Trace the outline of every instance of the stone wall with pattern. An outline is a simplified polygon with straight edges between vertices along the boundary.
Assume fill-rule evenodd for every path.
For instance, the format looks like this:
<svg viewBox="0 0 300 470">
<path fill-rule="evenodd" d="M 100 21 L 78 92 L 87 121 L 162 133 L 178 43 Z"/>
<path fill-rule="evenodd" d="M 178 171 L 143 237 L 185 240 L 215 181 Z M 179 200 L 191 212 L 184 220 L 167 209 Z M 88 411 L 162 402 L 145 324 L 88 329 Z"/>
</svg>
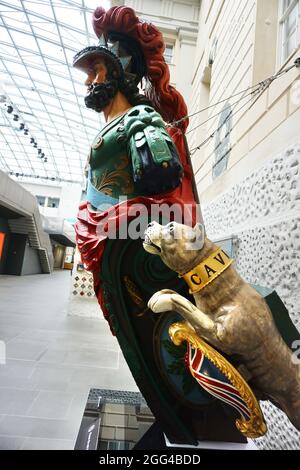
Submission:
<svg viewBox="0 0 300 470">
<path fill-rule="evenodd" d="M 73 289 L 72 293 L 75 297 L 77 295 L 81 296 L 92 297 L 95 295 L 94 290 L 92 273 L 90 273 L 84 270 L 80 270 L 75 272 L 73 277 L 72 280 Z"/>
<path fill-rule="evenodd" d="M 300 332 L 300 140 L 280 154 L 273 156 L 267 163 L 245 178 L 241 183 L 237 184 L 202 208 L 208 237 L 215 240 L 233 235 L 237 236 L 237 242 L 235 246 L 236 262 L 236 268 L 246 281 L 275 289 L 289 310 L 290 316 Z M 268 402 L 262 405 L 269 429 L 267 436 L 256 440 L 256 444 L 261 448 L 272 449 L 299 449 L 300 441 L 300 434 L 289 422 L 285 415 Z"/>
<path fill-rule="evenodd" d="M 90 318 L 97 318 L 102 319 L 102 313 L 97 300 L 94 290 L 93 277 L 92 273 L 85 270 L 81 261 L 78 248 L 76 248 L 74 259 L 74 266 L 72 272 L 72 278 L 68 309 L 68 315 L 80 316 Z"/>
</svg>

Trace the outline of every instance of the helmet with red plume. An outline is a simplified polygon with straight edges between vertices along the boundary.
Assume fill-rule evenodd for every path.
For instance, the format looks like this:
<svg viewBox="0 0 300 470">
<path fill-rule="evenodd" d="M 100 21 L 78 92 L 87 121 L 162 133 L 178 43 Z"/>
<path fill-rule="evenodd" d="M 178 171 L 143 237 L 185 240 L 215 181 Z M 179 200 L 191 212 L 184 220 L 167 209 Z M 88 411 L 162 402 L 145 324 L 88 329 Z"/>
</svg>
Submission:
<svg viewBox="0 0 300 470">
<path fill-rule="evenodd" d="M 168 66 L 165 61 L 163 55 L 165 47 L 161 32 L 153 25 L 139 19 L 132 8 L 121 6 L 111 8 L 107 11 L 102 7 L 98 7 L 93 14 L 93 27 L 97 36 L 103 43 L 103 37 L 107 43 L 115 44 L 118 43 L 117 59 L 122 62 L 122 58 L 127 57 L 131 58 L 130 62 L 127 66 L 125 73 L 132 75 L 136 82 L 140 82 L 143 77 L 143 87 L 146 97 L 150 99 L 154 107 L 162 116 L 166 122 L 176 121 L 187 115 L 187 108 L 184 100 L 180 93 L 170 84 L 170 75 Z M 188 124 L 188 119 L 181 121 L 180 126 L 183 132 L 184 132 Z"/>
</svg>

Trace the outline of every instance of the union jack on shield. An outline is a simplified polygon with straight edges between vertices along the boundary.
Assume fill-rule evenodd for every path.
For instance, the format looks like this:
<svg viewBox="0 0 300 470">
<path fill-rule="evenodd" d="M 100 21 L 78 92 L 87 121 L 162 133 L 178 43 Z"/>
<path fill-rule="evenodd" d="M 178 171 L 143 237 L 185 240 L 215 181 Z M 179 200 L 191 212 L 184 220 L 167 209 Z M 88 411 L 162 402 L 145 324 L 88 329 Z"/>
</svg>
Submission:
<svg viewBox="0 0 300 470">
<path fill-rule="evenodd" d="M 193 348 L 189 342 L 187 342 L 188 346 L 188 365 L 190 372 L 204 390 L 213 396 L 235 408 L 241 415 L 245 419 L 250 419 L 251 413 L 245 402 L 238 391 L 230 382 L 227 378 L 212 362 L 208 360 L 202 352 L 198 349 Z"/>
</svg>

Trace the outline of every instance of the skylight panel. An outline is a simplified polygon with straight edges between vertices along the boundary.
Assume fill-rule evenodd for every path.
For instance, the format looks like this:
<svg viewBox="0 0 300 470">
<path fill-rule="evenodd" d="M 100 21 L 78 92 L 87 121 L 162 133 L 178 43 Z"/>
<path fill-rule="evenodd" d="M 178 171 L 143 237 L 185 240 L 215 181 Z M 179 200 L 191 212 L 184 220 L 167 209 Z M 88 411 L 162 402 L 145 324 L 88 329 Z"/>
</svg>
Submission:
<svg viewBox="0 0 300 470">
<path fill-rule="evenodd" d="M 53 96 L 47 95 L 43 95 L 42 99 L 43 101 L 43 102 L 47 108 L 48 109 L 51 111 L 52 107 L 59 108 L 60 108 L 59 102 L 56 96 L 54 94 Z M 52 89 L 54 92 L 53 88 Z M 49 108 L 48 106 L 49 104 Z"/>
<path fill-rule="evenodd" d="M 86 35 L 84 32 L 80 33 L 69 28 L 68 27 L 60 26 L 60 33 L 64 44 L 72 49 L 76 49 L 79 47 L 86 47 L 87 39 L 86 40 Z"/>
<path fill-rule="evenodd" d="M 37 53 L 31 52 L 32 53 L 22 50 L 20 50 L 20 53 L 23 60 L 26 64 L 30 66 L 30 65 L 37 66 L 40 68 L 43 68 L 44 66 L 44 62 L 40 56 L 41 55 L 35 54 Z"/>
<path fill-rule="evenodd" d="M 1 25 L 0 23 L 0 43 L 5 43 L 3 42 L 10 44 L 11 42 L 11 38 L 7 30 L 6 29 L 5 25 L 3 25 L 3 21 Z M 3 46 L 1 44 L 1 50 Z"/>
<path fill-rule="evenodd" d="M 34 68 L 30 66 L 28 67 L 27 68 L 29 74 L 30 74 L 32 81 L 33 79 L 33 84 L 35 83 L 34 81 L 35 77 L 39 79 L 40 81 L 48 83 L 49 81 L 49 74 L 45 71 L 39 68 Z"/>
<path fill-rule="evenodd" d="M 22 12 L 15 11 L 11 13 L 9 12 L 5 12 L 2 14 L 3 22 L 7 27 L 12 28 L 20 29 L 24 31 L 31 32 L 30 26 L 28 24 L 26 17 Z"/>
<path fill-rule="evenodd" d="M 21 75 L 26 78 L 29 78 L 29 76 L 27 72 L 26 67 L 20 63 L 14 63 L 6 61 L 6 66 L 11 73 L 13 74 L 15 73 Z"/>
<path fill-rule="evenodd" d="M 77 114 L 79 113 L 78 108 L 78 107 L 75 101 L 73 102 L 64 101 L 63 103 L 63 107 L 65 111 Z"/>
<path fill-rule="evenodd" d="M 26 48 L 31 49 L 34 51 L 38 52 L 38 49 L 35 38 L 30 35 L 31 34 L 27 34 L 17 31 L 12 31 L 11 29 L 11 34 L 16 46 L 21 47 L 22 47 L 22 45 L 26 44 Z"/>
<path fill-rule="evenodd" d="M 38 14 L 48 18 L 50 20 L 54 20 L 51 6 L 49 5 L 49 1 L 47 0 L 38 0 L 40 1 L 35 0 L 29 1 L 31 0 L 24 0 L 23 5 L 24 3 L 24 6 L 28 12 L 34 12 Z"/>
<path fill-rule="evenodd" d="M 76 45 L 76 43 L 73 44 L 73 48 L 71 51 L 69 48 L 65 48 L 65 53 L 67 61 L 68 66 L 69 64 L 70 69 L 75 70 L 72 65 L 73 63 L 73 59 L 76 53 L 81 49 L 87 45 L 80 46 Z M 85 74 L 81 73 L 82 76 Z"/>
<path fill-rule="evenodd" d="M 49 0 L 25 0 L 21 2 L 12 0 L 8 9 L 9 15 L 1 8 L 0 15 L 0 68 L 4 82 L 5 92 L 19 114 L 19 120 L 14 122 L 13 117 L 5 112 L 0 115 L 0 150 L 0 167 L 6 171 L 23 172 L 41 177 L 43 183 L 51 184 L 51 178 L 58 175 L 60 179 L 83 182 L 83 169 L 90 144 L 100 126 L 99 115 L 85 108 L 84 99 L 86 91 L 84 74 L 72 68 L 73 57 L 79 49 L 95 41 L 90 19 L 91 12 L 87 12 L 84 0 L 76 2 L 53 0 L 52 4 L 56 17 L 52 14 L 52 8 Z M 38 156 L 37 148 L 33 148 L 30 142 L 31 136 L 36 139 L 38 146 L 45 154 L 48 161 L 44 163 Z M 2 19 L 9 24 L 11 36 L 1 24 L 1 15 L 7 16 Z M 87 38 L 85 18 L 87 18 L 88 27 L 93 37 Z M 22 121 L 28 129 L 28 135 L 24 135 L 24 130 L 19 128 Z M 26 10 L 18 12 L 17 9 L 23 9 L 22 2 Z M 89 4 L 94 9 L 93 1 Z"/>
<path fill-rule="evenodd" d="M 55 85 L 60 87 L 60 89 L 65 89 L 66 91 L 70 91 L 71 88 L 72 90 L 72 85 L 70 81 L 66 78 L 59 77 L 55 75 L 52 72 L 51 77 L 51 79 L 54 85 L 55 87 Z M 68 72 L 66 76 L 68 77 Z M 61 74 L 61 71 L 60 72 Z"/>
<path fill-rule="evenodd" d="M 57 58 L 63 61 L 64 59 L 63 49 L 62 48 L 58 42 L 60 38 L 57 38 L 57 44 L 55 44 L 45 39 L 39 39 L 37 40 L 41 50 L 41 53 L 53 58 Z"/>
<path fill-rule="evenodd" d="M 67 73 L 67 67 L 65 61 L 61 61 L 60 59 L 50 58 L 46 56 L 44 56 L 44 62 L 50 72 L 54 72 L 59 74 L 63 74 Z"/>
<path fill-rule="evenodd" d="M 42 96 L 54 96 L 54 92 L 53 87 L 49 79 L 48 82 L 48 83 L 41 82 L 37 80 L 35 80 L 34 87 L 37 90 L 44 95 Z"/>
<path fill-rule="evenodd" d="M 29 20 L 33 29 L 34 33 L 39 36 L 54 40 L 54 41 L 57 40 L 58 34 L 58 32 L 57 27 L 55 23 L 43 18 L 40 18 L 33 15 L 28 15 Z"/>
<path fill-rule="evenodd" d="M 65 3 L 55 2 L 53 7 L 57 21 L 62 23 L 69 24 L 73 27 L 80 29 L 82 29 L 84 23 L 84 19 L 82 11 L 80 5 L 76 6 L 77 5 L 68 5 Z"/>
</svg>

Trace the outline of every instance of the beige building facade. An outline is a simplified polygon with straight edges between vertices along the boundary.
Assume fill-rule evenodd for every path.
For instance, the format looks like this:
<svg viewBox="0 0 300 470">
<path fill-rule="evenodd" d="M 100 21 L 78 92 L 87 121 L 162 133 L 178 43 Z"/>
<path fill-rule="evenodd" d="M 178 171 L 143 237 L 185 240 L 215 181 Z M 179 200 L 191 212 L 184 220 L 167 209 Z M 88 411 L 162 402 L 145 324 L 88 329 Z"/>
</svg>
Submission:
<svg viewBox="0 0 300 470">
<path fill-rule="evenodd" d="M 295 67 L 284 73 L 300 55 L 300 0 L 202 0 L 199 17 L 199 31 L 192 80 L 192 90 L 189 113 L 205 110 L 195 115 L 191 120 L 187 135 L 206 228 L 209 237 L 215 240 L 232 237 L 237 270 L 248 282 L 275 289 L 285 303 L 296 326 L 300 329 L 300 102 L 300 68 Z M 272 404 L 262 404 L 269 428 L 268 436 L 256 441 L 259 447 L 277 449 L 299 449 L 300 434 Z M 281 72 L 280 76 L 257 86 L 262 81 Z"/>
<path fill-rule="evenodd" d="M 300 136 L 298 127 L 300 108 L 300 92 L 299 69 L 295 68 L 272 83 L 259 99 L 257 94 L 251 99 L 249 92 L 257 89 L 254 85 L 286 68 L 299 56 L 300 33 L 299 22 L 299 1 L 285 0 L 203 0 L 201 3 L 196 58 L 193 71 L 190 113 L 223 100 L 220 104 L 193 118 L 190 125 L 190 130 L 209 118 L 208 122 L 189 134 L 190 149 L 195 148 L 209 136 L 215 132 L 215 136 L 194 153 L 194 167 L 202 203 L 206 203 L 243 178 L 245 174 L 267 160 L 274 148 L 278 149 L 284 144 L 292 143 Z M 229 139 L 230 155 L 225 171 L 216 180 L 211 170 L 216 161 L 216 137 L 221 143 L 226 132 L 226 124 L 219 130 L 222 120 L 218 113 L 225 109 L 223 117 L 232 111 L 231 128 Z M 287 19 L 296 27 L 290 52 L 284 51 L 288 26 L 284 24 L 282 19 L 289 10 L 293 17 Z M 244 93 L 226 100 L 225 99 L 249 87 L 254 87 Z M 290 6 L 285 10 L 286 5 Z"/>
</svg>

